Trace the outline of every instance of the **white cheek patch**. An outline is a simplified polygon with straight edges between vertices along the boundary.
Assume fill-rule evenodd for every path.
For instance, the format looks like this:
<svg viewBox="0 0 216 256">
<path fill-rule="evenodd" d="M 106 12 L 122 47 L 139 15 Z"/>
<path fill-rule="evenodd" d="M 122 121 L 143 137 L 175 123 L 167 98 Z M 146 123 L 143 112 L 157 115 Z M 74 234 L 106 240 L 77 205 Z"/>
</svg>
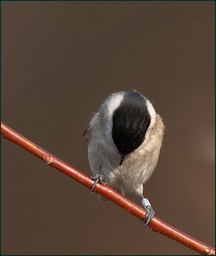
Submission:
<svg viewBox="0 0 216 256">
<path fill-rule="evenodd" d="M 147 108 L 151 118 L 151 122 L 148 129 L 149 131 L 153 126 L 154 128 L 154 126 L 156 122 L 156 113 L 154 108 L 150 101 L 147 99 L 146 98 L 146 102 Z"/>
<path fill-rule="evenodd" d="M 106 103 L 107 107 L 106 119 L 106 136 L 114 145 L 111 134 L 112 134 L 112 127 L 113 125 L 112 120 L 113 114 L 115 111 L 120 105 L 124 98 L 124 92 L 119 92 L 117 93 L 115 95 L 115 93 L 111 95 L 111 97 L 107 99 Z"/>
<path fill-rule="evenodd" d="M 120 93 L 114 94 L 107 100 L 107 114 L 108 118 L 112 118 L 114 112 L 120 105 L 124 97 L 124 92 L 118 92 Z"/>
</svg>

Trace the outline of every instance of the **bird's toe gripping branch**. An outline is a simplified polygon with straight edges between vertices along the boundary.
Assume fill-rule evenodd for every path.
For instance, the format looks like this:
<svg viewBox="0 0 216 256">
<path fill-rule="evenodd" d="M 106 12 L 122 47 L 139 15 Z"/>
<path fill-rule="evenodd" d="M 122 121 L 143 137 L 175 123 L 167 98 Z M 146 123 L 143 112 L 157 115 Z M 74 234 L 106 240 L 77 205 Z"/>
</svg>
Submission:
<svg viewBox="0 0 216 256">
<path fill-rule="evenodd" d="M 141 201 L 144 208 L 146 212 L 145 218 L 143 219 L 144 223 L 144 226 L 147 226 L 155 214 L 155 213 L 148 199 L 143 197 Z"/>
<path fill-rule="evenodd" d="M 91 194 L 95 193 L 94 192 L 94 189 L 96 185 L 100 182 L 100 183 L 104 181 L 104 176 L 101 174 L 97 174 L 93 176 L 91 176 L 92 181 L 93 180 L 95 180 L 95 181 L 91 188 Z"/>
</svg>

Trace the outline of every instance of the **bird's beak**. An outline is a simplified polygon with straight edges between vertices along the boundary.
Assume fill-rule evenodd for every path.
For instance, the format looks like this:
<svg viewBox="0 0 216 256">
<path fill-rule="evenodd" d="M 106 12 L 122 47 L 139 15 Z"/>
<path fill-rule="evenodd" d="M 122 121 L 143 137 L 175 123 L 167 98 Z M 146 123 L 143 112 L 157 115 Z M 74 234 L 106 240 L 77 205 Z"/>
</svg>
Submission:
<svg viewBox="0 0 216 256">
<path fill-rule="evenodd" d="M 119 165 L 121 166 L 124 160 L 125 156 L 124 154 L 120 154 L 120 161 Z"/>
</svg>

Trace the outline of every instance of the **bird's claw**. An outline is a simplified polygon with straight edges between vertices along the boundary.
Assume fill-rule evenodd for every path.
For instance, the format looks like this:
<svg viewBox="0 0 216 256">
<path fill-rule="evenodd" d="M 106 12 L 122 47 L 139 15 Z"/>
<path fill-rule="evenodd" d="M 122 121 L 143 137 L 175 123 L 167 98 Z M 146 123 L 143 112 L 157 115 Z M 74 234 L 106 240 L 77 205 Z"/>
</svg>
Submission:
<svg viewBox="0 0 216 256">
<path fill-rule="evenodd" d="M 146 212 L 145 218 L 143 220 L 144 224 L 144 227 L 146 227 L 149 223 L 155 214 L 155 213 L 148 199 L 147 198 L 143 198 L 142 201 L 141 201 L 144 208 Z"/>
<path fill-rule="evenodd" d="M 91 179 L 95 180 L 95 181 L 92 186 L 91 189 L 91 196 L 94 192 L 94 189 L 96 185 L 100 182 L 103 182 L 104 180 L 104 178 L 102 174 L 97 174 L 93 176 L 91 176 Z"/>
<path fill-rule="evenodd" d="M 153 211 L 152 207 L 149 209 L 145 209 L 146 211 L 145 219 L 143 219 L 144 225 L 145 228 L 149 223 L 155 214 L 154 209 Z"/>
</svg>

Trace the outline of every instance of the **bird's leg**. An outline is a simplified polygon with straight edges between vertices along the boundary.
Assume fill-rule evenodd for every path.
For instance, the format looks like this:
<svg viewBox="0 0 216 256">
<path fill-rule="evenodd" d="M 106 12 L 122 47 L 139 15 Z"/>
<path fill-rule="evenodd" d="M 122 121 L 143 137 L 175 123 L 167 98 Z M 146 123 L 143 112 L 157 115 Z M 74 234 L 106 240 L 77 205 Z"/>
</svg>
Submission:
<svg viewBox="0 0 216 256">
<path fill-rule="evenodd" d="M 92 176 L 91 175 L 91 179 L 95 180 L 95 181 L 91 188 L 91 196 L 94 192 L 94 189 L 97 184 L 97 183 L 105 181 L 104 180 L 104 176 L 101 174 L 97 174 Z"/>
<path fill-rule="evenodd" d="M 155 213 L 148 199 L 143 196 L 142 195 L 142 199 L 141 202 L 146 212 L 145 218 L 143 219 L 144 225 L 145 226 L 147 226 L 153 217 Z"/>
</svg>

